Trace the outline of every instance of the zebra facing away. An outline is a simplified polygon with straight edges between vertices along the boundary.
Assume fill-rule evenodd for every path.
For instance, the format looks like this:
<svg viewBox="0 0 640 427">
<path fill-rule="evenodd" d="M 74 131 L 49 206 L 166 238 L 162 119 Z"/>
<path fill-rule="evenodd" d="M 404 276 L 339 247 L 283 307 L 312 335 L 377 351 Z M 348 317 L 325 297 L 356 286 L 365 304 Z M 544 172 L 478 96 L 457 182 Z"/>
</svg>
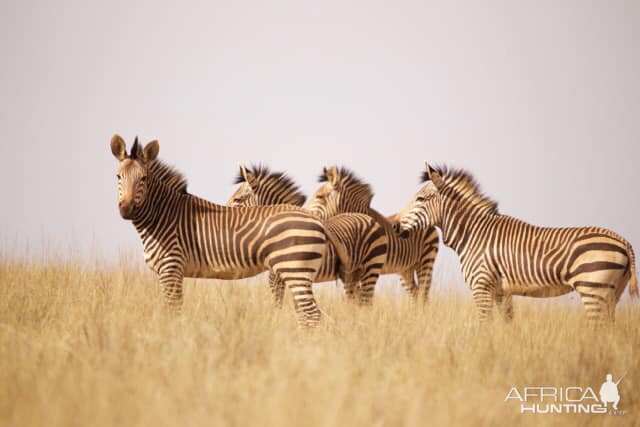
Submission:
<svg viewBox="0 0 640 427">
<path fill-rule="evenodd" d="M 158 160 L 159 144 L 154 140 L 142 148 L 136 138 L 129 155 L 122 137 L 115 135 L 111 141 L 111 151 L 119 163 L 117 175 L 120 214 L 124 219 L 131 220 L 142 240 L 145 262 L 158 276 L 166 300 L 172 307 L 181 308 L 183 277 L 233 279 L 249 277 L 268 270 L 291 290 L 299 324 L 305 326 L 314 326 L 321 317 L 312 292 L 312 284 L 322 265 L 328 245 L 327 231 L 319 219 L 295 207 L 285 205 L 247 208 L 230 208 L 209 202 L 188 193 L 186 180 L 181 174 Z"/>
<path fill-rule="evenodd" d="M 315 282 L 327 282 L 339 278 L 343 281 L 345 293 L 349 301 L 358 298 L 361 304 L 371 303 L 377 281 L 386 260 L 387 238 L 384 229 L 369 216 L 360 214 L 346 215 L 337 216 L 323 222 L 335 242 L 339 242 L 338 251 L 329 249 Z M 229 200 L 226 206 L 260 206 L 278 204 L 302 205 L 306 199 L 297 186 L 287 175 L 281 172 L 272 172 L 265 166 L 255 166 L 250 169 L 240 165 L 240 171 L 234 182 L 240 185 Z M 276 306 L 281 306 L 284 288 L 281 284 L 274 284 L 274 278 L 270 276 L 269 280 L 274 292 Z"/>
<path fill-rule="evenodd" d="M 311 212 L 318 215 L 323 219 L 327 219 L 343 213 L 361 213 L 373 217 L 384 229 L 388 239 L 388 248 L 387 261 L 382 268 L 382 274 L 391 274 L 396 273 L 400 275 L 402 284 L 406 291 L 415 299 L 422 288 L 424 301 L 427 301 L 431 282 L 433 266 L 439 247 L 439 239 L 436 228 L 422 229 L 410 234 L 406 239 L 399 238 L 394 231 L 393 226 L 396 216 L 385 217 L 377 211 L 370 207 L 373 194 L 371 187 L 357 178 L 353 172 L 345 168 L 334 167 L 324 168 L 319 181 L 324 183 L 307 203 L 305 207 Z"/>
<path fill-rule="evenodd" d="M 489 318 L 495 301 L 499 307 L 501 300 L 507 297 L 509 304 L 501 310 L 508 320 L 511 315 L 510 296 L 515 295 L 541 297 L 557 296 L 573 291 L 578 293 L 585 307 L 587 318 L 595 324 L 614 319 L 616 305 L 629 281 L 631 296 L 638 297 L 635 257 L 631 245 L 616 233 L 597 227 L 567 228 L 551 228 L 534 226 L 513 217 L 499 214 L 496 203 L 484 195 L 473 177 L 465 171 L 431 167 L 427 164 L 422 180 L 427 183 L 421 188 L 400 215 L 398 230 L 401 236 L 417 229 L 436 226 L 440 228 L 446 245 L 451 247 L 459 255 L 464 279 L 471 290 L 481 322 Z"/>
</svg>

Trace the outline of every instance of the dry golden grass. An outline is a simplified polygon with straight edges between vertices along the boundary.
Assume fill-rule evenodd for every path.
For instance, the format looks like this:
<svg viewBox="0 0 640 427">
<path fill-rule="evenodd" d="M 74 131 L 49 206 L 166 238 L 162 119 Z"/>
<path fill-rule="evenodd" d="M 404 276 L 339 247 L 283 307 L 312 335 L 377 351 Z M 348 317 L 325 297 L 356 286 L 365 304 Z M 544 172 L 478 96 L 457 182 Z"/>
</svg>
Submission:
<svg viewBox="0 0 640 427">
<path fill-rule="evenodd" d="M 616 329 L 592 333 L 584 327 L 581 308 L 516 301 L 516 320 L 509 326 L 496 319 L 484 332 L 477 327 L 472 303 L 466 293 L 436 292 L 429 307 L 411 306 L 403 294 L 379 292 L 372 308 L 364 309 L 346 305 L 333 285 L 316 288 L 318 300 L 325 314 L 321 328 L 310 332 L 297 329 L 289 296 L 284 311 L 273 310 L 263 278 L 236 283 L 187 280 L 184 313 L 176 317 L 164 312 L 153 274 L 124 265 L 117 269 L 85 268 L 73 263 L 55 262 L 46 265 L 2 260 L 0 270 L 0 426 L 63 426 L 292 425 L 345 426 L 447 425 L 634 424 L 640 413 L 640 364 L 638 360 L 640 311 L 635 303 L 618 307 Z M 613 371 L 615 377 L 628 370 L 629 376 L 620 384 L 621 408 L 629 411 L 627 416 L 595 415 L 520 415 L 517 402 L 503 402 L 511 386 L 591 386 L 597 391 L 607 372 Z"/>
</svg>

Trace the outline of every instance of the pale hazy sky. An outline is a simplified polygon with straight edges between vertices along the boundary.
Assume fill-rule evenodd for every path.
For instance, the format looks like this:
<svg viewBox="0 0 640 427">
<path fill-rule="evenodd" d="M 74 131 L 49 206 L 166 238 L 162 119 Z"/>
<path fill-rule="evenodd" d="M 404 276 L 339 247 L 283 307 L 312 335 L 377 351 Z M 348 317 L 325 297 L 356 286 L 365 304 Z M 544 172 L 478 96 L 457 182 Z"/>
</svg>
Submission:
<svg viewBox="0 0 640 427">
<path fill-rule="evenodd" d="M 640 147 L 640 1 L 506 1 L 486 2 L 370 1 L 237 1 L 169 2 L 3 1 L 0 5 L 0 25 L 3 35 L 0 75 L 0 178 L 4 184 L 0 234 L 5 248 L 16 243 L 38 248 L 45 241 L 71 241 L 96 248 L 109 258 L 121 247 L 141 248 L 133 227 L 119 217 L 116 198 L 116 163 L 109 150 L 109 139 L 117 131 L 130 143 L 137 133 L 143 141 L 160 140 L 160 157 L 177 166 L 190 178 L 190 192 L 217 202 L 225 202 L 233 190 L 230 184 L 239 162 L 261 161 L 289 172 L 309 194 L 317 187 L 316 178 L 323 164 L 344 163 L 371 182 L 377 194 L 373 205 L 388 214 L 401 208 L 418 188 L 417 179 L 425 159 L 466 168 L 474 172 L 486 191 L 500 202 L 501 211 L 540 225 L 601 225 L 625 235 L 640 250 L 638 163 Z"/>
</svg>

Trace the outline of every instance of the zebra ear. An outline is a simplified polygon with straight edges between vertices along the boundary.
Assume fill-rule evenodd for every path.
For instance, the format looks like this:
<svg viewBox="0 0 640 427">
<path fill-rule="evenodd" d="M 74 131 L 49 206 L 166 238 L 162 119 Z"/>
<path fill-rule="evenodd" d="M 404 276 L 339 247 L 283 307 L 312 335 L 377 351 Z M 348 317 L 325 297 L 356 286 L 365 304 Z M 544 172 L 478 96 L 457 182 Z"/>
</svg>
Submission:
<svg viewBox="0 0 640 427">
<path fill-rule="evenodd" d="M 254 174 L 253 173 L 248 171 L 246 167 L 241 165 L 240 167 L 240 171 L 244 181 L 250 185 L 253 191 L 256 191 L 258 185 L 257 180 Z"/>
<path fill-rule="evenodd" d="M 338 170 L 336 166 L 332 166 L 327 169 L 326 167 L 324 171 L 328 182 L 335 188 L 338 189 L 340 184 L 340 175 Z"/>
<path fill-rule="evenodd" d="M 145 162 L 151 162 L 157 159 L 157 157 L 159 153 L 159 144 L 157 140 L 154 140 L 150 142 L 144 147 L 143 154 L 143 155 Z"/>
<path fill-rule="evenodd" d="M 435 173 L 435 171 L 430 165 L 427 161 L 424 161 L 425 169 L 423 173 L 422 178 L 423 182 L 425 182 L 431 180 L 432 178 L 431 176 L 434 171 Z"/>
<path fill-rule="evenodd" d="M 436 187 L 436 188 L 441 189 L 444 185 L 444 181 L 438 172 L 434 171 L 431 175 L 432 177 L 432 181 Z"/>
<path fill-rule="evenodd" d="M 244 165 L 239 165 L 240 174 L 243 180 L 246 182 L 248 181 L 248 177 L 249 173 Z"/>
<path fill-rule="evenodd" d="M 116 159 L 120 161 L 124 160 L 127 156 L 126 151 L 126 145 L 122 137 L 116 134 L 112 138 L 110 144 L 112 153 Z"/>
<path fill-rule="evenodd" d="M 425 163 L 425 170 L 422 175 L 422 182 L 432 181 L 437 188 L 440 188 L 444 182 L 440 174 L 432 167 L 430 165 L 426 160 Z"/>
</svg>

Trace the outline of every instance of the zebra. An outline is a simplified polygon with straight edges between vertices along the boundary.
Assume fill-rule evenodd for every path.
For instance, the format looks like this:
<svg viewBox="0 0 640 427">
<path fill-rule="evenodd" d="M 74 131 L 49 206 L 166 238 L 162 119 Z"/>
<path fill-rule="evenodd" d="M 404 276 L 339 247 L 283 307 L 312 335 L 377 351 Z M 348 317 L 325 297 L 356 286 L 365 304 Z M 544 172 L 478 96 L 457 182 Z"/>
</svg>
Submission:
<svg viewBox="0 0 640 427">
<path fill-rule="evenodd" d="M 396 220 L 396 215 L 385 217 L 370 206 L 373 195 L 370 185 L 365 183 L 350 170 L 344 167 L 331 166 L 324 168 L 319 178 L 319 182 L 324 183 L 315 193 L 305 206 L 308 210 L 321 218 L 326 219 L 342 213 L 361 213 L 373 217 L 384 229 L 388 239 L 388 249 L 387 260 L 382 269 L 382 274 L 391 274 L 396 273 L 400 275 L 402 285 L 413 300 L 417 299 L 420 289 L 423 288 L 423 301 L 428 300 L 434 262 L 439 249 L 439 237 L 435 228 L 430 228 L 411 233 L 407 239 L 400 239 L 394 231 L 393 224 Z"/>
<path fill-rule="evenodd" d="M 285 205 L 243 208 L 231 208 L 215 204 L 188 193 L 186 180 L 182 174 L 158 160 L 159 143 L 154 140 L 142 147 L 136 138 L 128 155 L 124 140 L 118 135 L 114 135 L 110 144 L 112 153 L 119 163 L 117 172 L 118 204 L 122 218 L 132 222 L 142 240 L 145 262 L 158 276 L 167 305 L 179 312 L 182 306 L 184 277 L 213 278 L 231 280 L 253 276 L 267 270 L 285 284 L 291 291 L 299 325 L 310 327 L 317 325 L 321 316 L 312 291 L 312 283 L 323 263 L 330 237 L 322 221 L 299 208 Z"/>
<path fill-rule="evenodd" d="M 240 165 L 239 171 L 232 184 L 240 184 L 229 200 L 226 206 L 259 206 L 281 204 L 287 204 L 302 207 L 306 201 L 306 197 L 292 179 L 283 172 L 272 172 L 266 165 L 255 165 L 250 168 Z"/>
<path fill-rule="evenodd" d="M 577 291 L 585 307 L 587 319 L 594 325 L 614 320 L 616 305 L 629 281 L 631 297 L 638 297 L 638 291 L 634 252 L 629 242 L 614 232 L 599 227 L 555 228 L 533 226 L 515 217 L 499 214 L 497 203 L 483 193 L 473 176 L 466 171 L 440 167 L 434 168 L 425 163 L 426 168 L 422 176 L 423 186 L 401 213 L 397 229 L 401 236 L 420 228 L 440 227 L 445 245 L 450 247 L 459 255 L 464 279 L 471 290 L 480 322 L 486 321 L 490 317 L 495 302 L 506 320 L 512 319 L 511 296 L 551 297 Z"/>
<path fill-rule="evenodd" d="M 387 240 L 386 233 L 371 217 L 364 215 L 348 215 L 344 214 L 323 221 L 335 239 L 340 242 L 338 249 L 345 248 L 339 260 L 335 257 L 341 253 L 329 250 L 315 282 L 326 282 L 340 278 L 344 284 L 344 290 L 348 300 L 355 300 L 358 296 L 361 304 L 371 303 L 379 275 L 386 260 Z M 258 206 L 278 204 L 287 204 L 302 206 L 307 199 L 296 184 L 284 172 L 272 172 L 263 164 L 249 169 L 241 165 L 233 184 L 240 184 L 227 203 L 227 206 Z M 269 278 L 271 287 L 280 286 L 274 293 L 276 307 L 281 306 L 284 287 L 274 284 L 274 277 Z"/>
</svg>

